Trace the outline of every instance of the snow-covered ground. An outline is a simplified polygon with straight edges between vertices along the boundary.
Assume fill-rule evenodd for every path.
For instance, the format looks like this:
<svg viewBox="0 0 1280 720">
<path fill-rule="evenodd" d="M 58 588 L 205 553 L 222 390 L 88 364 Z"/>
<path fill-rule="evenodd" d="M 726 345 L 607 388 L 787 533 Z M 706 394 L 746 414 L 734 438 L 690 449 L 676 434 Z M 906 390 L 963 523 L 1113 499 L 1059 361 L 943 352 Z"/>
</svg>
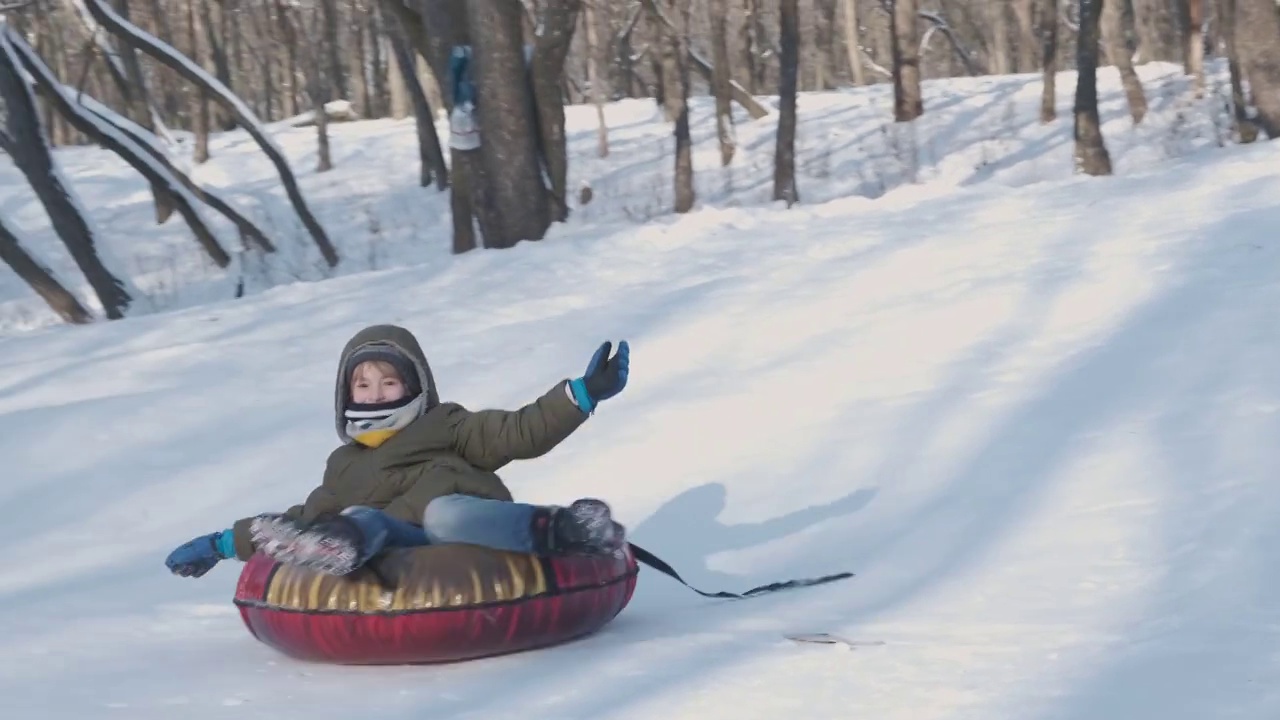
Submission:
<svg viewBox="0 0 1280 720">
<path fill-rule="evenodd" d="M 879 196 L 833 198 L 848 190 L 858 141 L 832 156 L 830 185 L 801 179 L 805 205 L 781 211 L 741 195 L 740 205 L 628 223 L 622 187 L 649 180 L 623 158 L 652 164 L 661 130 L 641 103 L 620 103 L 614 166 L 575 156 L 579 177 L 592 178 L 601 216 L 557 231 L 554 241 L 447 259 L 444 226 L 413 186 L 412 145 L 395 122 L 337 127 L 340 174 L 306 180 L 328 223 L 352 229 L 344 248 L 373 247 L 355 231 L 365 217 L 405 216 L 381 226 L 389 260 L 419 264 L 267 289 L 237 301 L 179 293 L 186 308 L 79 328 L 45 327 L 0 337 L 0 702 L 0 717 L 45 719 L 278 718 L 827 718 L 1033 720 L 1272 718 L 1280 716 L 1280 492 L 1280 325 L 1280 145 L 1231 148 L 1158 163 L 1137 132 L 1107 125 L 1121 177 L 1070 177 L 1067 141 L 1019 116 L 1026 145 L 988 175 L 939 154 L 933 179 Z M 551 455 L 503 471 L 518 498 L 539 503 L 602 495 L 642 543 L 703 588 L 740 590 L 772 580 L 853 570 L 853 580 L 738 602 L 709 601 L 646 569 L 631 605 L 599 634 L 555 649 L 441 667 L 354 668 L 293 662 L 250 637 L 230 601 L 240 565 L 228 561 L 198 581 L 169 576 L 162 561 L 173 546 L 248 514 L 296 503 L 317 481 L 333 438 L 330 383 L 339 348 L 354 331 L 372 322 L 401 322 L 422 337 L 444 397 L 475 407 L 517 407 L 583 367 L 599 340 L 627 338 L 633 346 L 631 385 Z M 97 217 L 135 257 L 179 257 L 177 231 L 142 229 L 146 189 L 93 151 L 67 152 L 69 173 L 112 202 Z M 976 148 L 1003 141 L 978 113 L 1031 103 L 1035 83 L 1015 78 L 933 88 L 937 113 L 956 112 L 949 147 Z M 269 170 L 234 136 L 219 139 L 207 174 L 245 198 L 268 198 Z M 837 95 L 804 99 L 830 134 L 866 126 L 883 111 Z M 826 631 L 882 646 L 794 645 L 783 635 Z M 10 187 L 3 201 L 5 214 L 34 217 Z M 175 259 L 174 283 L 202 277 Z M 1007 90 L 974 100 L 965 91 L 985 84 Z M 303 136 L 285 135 L 282 145 L 304 157 Z M 15 290 L 5 310 L 32 305 Z M 48 258 L 52 241 L 31 241 Z"/>
<path fill-rule="evenodd" d="M 107 151 L 93 147 L 60 150 L 57 158 L 99 230 L 113 269 L 141 291 L 133 314 L 175 309 L 233 297 L 242 278 L 248 294 L 282 284 L 416 264 L 441 269 L 449 265 L 450 225 L 448 194 L 418 187 L 418 149 L 412 118 L 331 125 L 334 171 L 317 175 L 315 129 L 275 126 L 273 138 L 292 164 L 312 209 L 328 231 L 343 260 L 337 269 L 328 269 L 286 200 L 278 174 L 243 130 L 213 137 L 211 162 L 196 167 L 192 175 L 259 224 L 281 249 L 265 266 L 252 255 L 222 271 L 206 258 L 177 214 L 163 226 L 155 226 L 149 186 L 138 173 Z M 988 184 L 1018 186 L 1072 176 L 1072 115 L 1075 74 L 1067 71 L 1058 77 L 1058 121 L 1043 127 L 1039 121 L 1041 83 L 1039 75 L 1000 76 L 927 82 L 925 88 L 926 115 L 916 122 L 914 143 L 892 123 L 889 85 L 800 96 L 797 141 L 797 185 L 804 205 L 850 196 L 879 197 L 918 180 L 910 190 L 939 192 Z M 572 222 L 552 228 L 549 239 L 596 238 L 672 213 L 673 132 L 652 100 L 629 100 L 607 106 L 611 153 L 605 160 L 596 157 L 596 112 L 587 105 L 567 109 Z M 1106 67 L 1099 74 L 1104 133 L 1119 175 L 1224 145 L 1230 133 L 1222 102 L 1227 92 L 1225 67 L 1211 73 L 1210 94 L 1194 100 L 1179 66 L 1160 62 L 1139 67 L 1152 108 L 1142 126 L 1132 126 L 1117 73 Z M 754 122 L 737 108 L 738 155 L 731 167 L 721 169 L 711 104 L 705 97 L 693 102 L 696 183 L 700 207 L 761 207 L 771 204 L 776 113 Z M 26 238 L 28 247 L 92 308 L 98 305 L 74 263 L 51 230 L 45 212 L 6 157 L 0 159 L 0 214 Z M 39 298 L 12 273 L 0 271 L 0 332 L 29 329 L 60 322 Z M 204 213 L 229 251 L 241 245 L 232 226 L 211 211 Z M 579 190 L 585 183 L 593 189 L 592 202 L 579 207 Z M 438 129 L 447 138 L 447 122 Z"/>
</svg>

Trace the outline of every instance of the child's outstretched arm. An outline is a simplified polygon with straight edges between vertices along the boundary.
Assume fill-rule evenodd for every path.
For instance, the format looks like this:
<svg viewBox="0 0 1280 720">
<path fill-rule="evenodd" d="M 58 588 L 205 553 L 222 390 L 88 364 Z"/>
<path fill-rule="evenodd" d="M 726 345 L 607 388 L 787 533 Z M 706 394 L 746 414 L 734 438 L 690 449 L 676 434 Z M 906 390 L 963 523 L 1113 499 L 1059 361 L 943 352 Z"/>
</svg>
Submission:
<svg viewBox="0 0 1280 720">
<path fill-rule="evenodd" d="M 450 417 L 455 445 L 461 456 L 469 463 L 484 470 L 495 471 L 513 460 L 539 457 L 554 448 L 582 424 L 600 402 L 618 394 L 626 385 L 629 369 L 629 347 L 626 341 L 621 341 L 616 354 L 610 359 L 611 342 L 604 342 L 593 356 L 583 376 L 573 380 L 559 382 L 539 399 L 515 411 L 497 410 L 467 411 L 459 406 L 454 408 Z"/>
</svg>

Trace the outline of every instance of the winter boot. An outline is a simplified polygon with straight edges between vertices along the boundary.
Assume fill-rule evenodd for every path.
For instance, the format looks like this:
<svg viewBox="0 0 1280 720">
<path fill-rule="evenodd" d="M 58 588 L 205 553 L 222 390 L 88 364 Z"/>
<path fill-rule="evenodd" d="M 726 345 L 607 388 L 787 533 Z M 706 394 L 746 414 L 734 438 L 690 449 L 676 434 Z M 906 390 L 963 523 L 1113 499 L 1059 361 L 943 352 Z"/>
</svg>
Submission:
<svg viewBox="0 0 1280 720">
<path fill-rule="evenodd" d="M 601 500 L 586 498 L 576 501 L 567 508 L 553 506 L 540 509 L 534 516 L 533 523 L 534 553 L 545 555 L 552 555 L 576 553 L 599 554 L 609 554 L 625 545 L 625 527 L 612 520 L 610 507 Z"/>
<path fill-rule="evenodd" d="M 327 574 L 344 575 L 353 571 L 366 560 L 366 538 L 358 525 L 348 517 L 340 515 L 309 524 L 278 515 L 264 515 L 255 519 L 251 526 L 251 534 L 256 548 L 278 562 L 310 568 Z"/>
</svg>

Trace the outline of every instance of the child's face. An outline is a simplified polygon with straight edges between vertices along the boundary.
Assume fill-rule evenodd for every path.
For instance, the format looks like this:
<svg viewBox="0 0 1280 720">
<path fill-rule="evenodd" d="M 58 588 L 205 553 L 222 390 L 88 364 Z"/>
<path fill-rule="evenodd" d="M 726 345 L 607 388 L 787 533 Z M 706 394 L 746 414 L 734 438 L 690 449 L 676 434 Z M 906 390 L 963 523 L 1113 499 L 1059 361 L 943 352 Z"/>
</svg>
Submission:
<svg viewBox="0 0 1280 720">
<path fill-rule="evenodd" d="M 351 385 L 352 402 L 358 404 L 373 404 L 391 402 L 402 399 L 406 392 L 404 384 L 398 373 L 385 363 L 365 362 L 357 366 L 353 373 L 353 381 Z"/>
</svg>

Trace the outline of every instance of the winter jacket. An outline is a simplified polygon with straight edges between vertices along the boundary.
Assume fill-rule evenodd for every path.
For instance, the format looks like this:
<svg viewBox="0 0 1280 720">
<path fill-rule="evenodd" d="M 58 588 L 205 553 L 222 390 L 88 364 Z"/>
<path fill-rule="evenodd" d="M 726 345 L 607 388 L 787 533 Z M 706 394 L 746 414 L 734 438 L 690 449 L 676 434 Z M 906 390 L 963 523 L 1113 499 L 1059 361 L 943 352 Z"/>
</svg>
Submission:
<svg viewBox="0 0 1280 720">
<path fill-rule="evenodd" d="M 566 388 L 568 380 L 562 380 L 536 401 L 516 411 L 496 410 L 470 411 L 456 403 L 441 403 L 425 354 L 410 331 L 390 324 L 367 327 L 348 342 L 339 361 L 335 395 L 336 429 L 344 444 L 333 451 L 327 461 L 322 483 L 310 493 L 304 503 L 289 508 L 284 514 L 309 521 L 359 504 L 379 509 L 400 520 L 420 525 L 428 502 L 443 495 L 462 494 L 511 502 L 513 496 L 495 472 L 513 460 L 534 458 L 548 453 L 583 423 L 588 415 L 577 407 Z M 343 369 L 350 354 L 367 343 L 387 343 L 413 359 L 426 399 L 421 415 L 376 448 L 353 443 L 346 433 L 345 406 L 349 390 Z M 249 530 L 253 517 L 238 520 L 233 527 L 236 556 L 245 561 L 255 553 Z"/>
</svg>

